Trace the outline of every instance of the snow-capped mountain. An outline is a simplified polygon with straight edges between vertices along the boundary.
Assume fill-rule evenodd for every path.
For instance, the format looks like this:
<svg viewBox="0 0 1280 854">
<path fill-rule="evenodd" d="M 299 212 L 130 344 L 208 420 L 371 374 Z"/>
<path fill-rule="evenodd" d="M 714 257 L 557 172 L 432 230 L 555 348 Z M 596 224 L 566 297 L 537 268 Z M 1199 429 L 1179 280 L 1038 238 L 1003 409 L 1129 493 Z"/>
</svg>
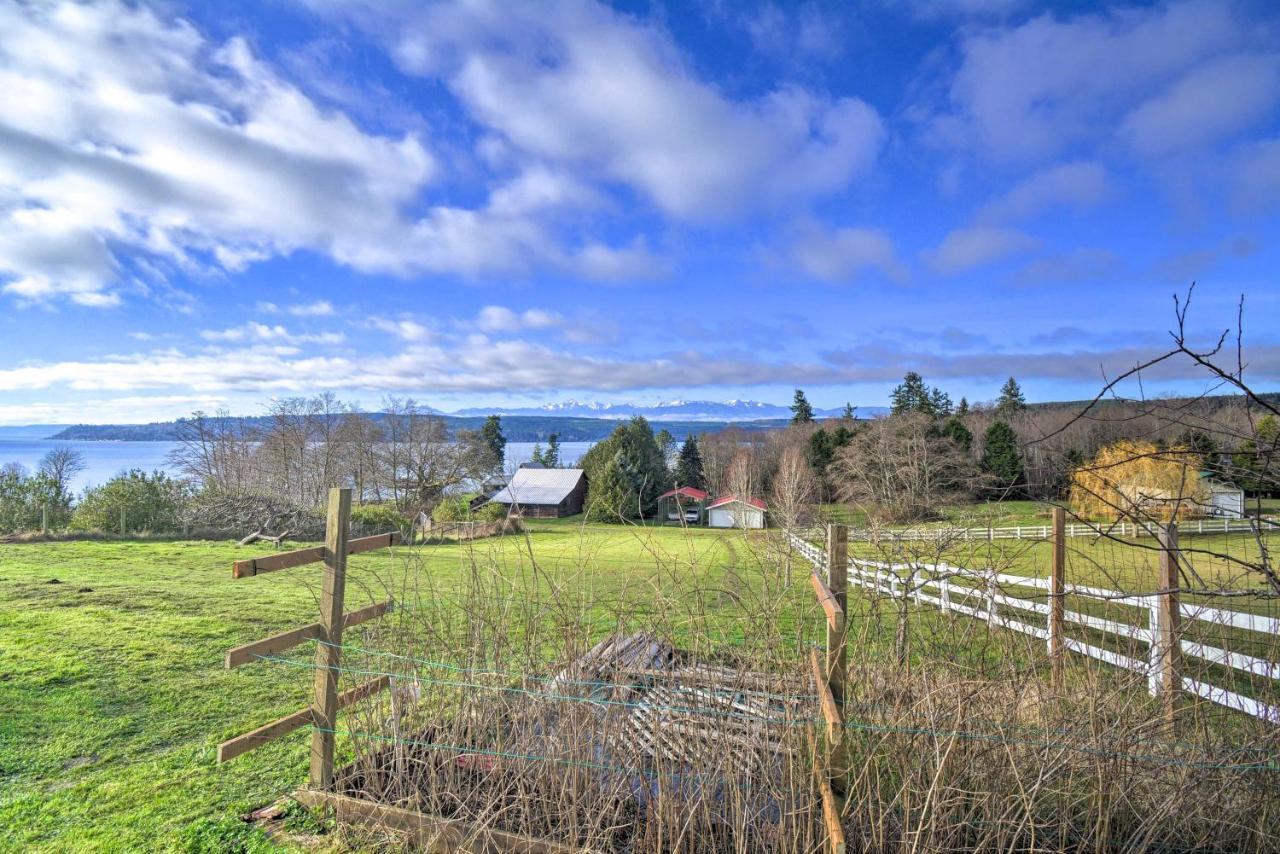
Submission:
<svg viewBox="0 0 1280 854">
<path fill-rule="evenodd" d="M 462 409 L 452 414 L 460 416 L 511 415 L 582 417 L 610 419 L 623 419 L 641 415 L 652 421 L 739 421 L 777 419 L 789 419 L 792 414 L 788 406 L 747 400 L 713 401 L 693 401 L 678 399 L 650 404 L 638 404 L 626 402 L 612 403 L 572 400 L 527 407 Z M 819 418 L 839 417 L 843 412 L 843 407 L 834 409 L 815 409 L 815 416 Z M 882 411 L 882 407 L 870 407 L 858 410 L 859 415 L 866 416 Z"/>
</svg>

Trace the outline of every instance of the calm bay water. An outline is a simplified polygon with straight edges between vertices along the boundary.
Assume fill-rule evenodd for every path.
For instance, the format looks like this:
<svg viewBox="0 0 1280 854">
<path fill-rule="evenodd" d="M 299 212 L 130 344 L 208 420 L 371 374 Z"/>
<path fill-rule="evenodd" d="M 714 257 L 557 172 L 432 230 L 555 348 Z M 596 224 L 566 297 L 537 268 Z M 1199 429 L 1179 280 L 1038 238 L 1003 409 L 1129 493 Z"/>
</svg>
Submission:
<svg viewBox="0 0 1280 854">
<path fill-rule="evenodd" d="M 174 474 L 179 474 L 168 462 L 168 456 L 178 443 L 162 441 L 61 441 L 28 437 L 0 436 L 0 466 L 15 461 L 31 472 L 36 469 L 42 457 L 52 449 L 63 447 L 70 448 L 81 454 L 87 467 L 74 481 L 74 489 L 77 493 L 87 486 L 96 486 L 122 472 L 134 468 L 150 471 L 158 469 Z M 572 465 L 582 457 L 595 442 L 565 442 L 560 446 L 561 465 Z M 510 467 L 530 459 L 535 443 L 508 442 L 506 466 Z"/>
</svg>

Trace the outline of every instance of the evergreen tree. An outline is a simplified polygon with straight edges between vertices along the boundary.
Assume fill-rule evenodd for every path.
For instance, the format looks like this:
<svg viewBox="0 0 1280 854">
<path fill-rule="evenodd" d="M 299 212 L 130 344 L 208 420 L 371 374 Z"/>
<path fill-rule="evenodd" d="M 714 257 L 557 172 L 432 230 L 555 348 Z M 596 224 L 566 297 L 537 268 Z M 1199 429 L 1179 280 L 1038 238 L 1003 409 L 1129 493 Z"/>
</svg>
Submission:
<svg viewBox="0 0 1280 854">
<path fill-rule="evenodd" d="M 814 419 L 813 414 L 813 410 L 804 393 L 801 389 L 797 388 L 794 395 L 793 403 L 790 408 L 793 413 L 791 424 L 803 424 L 812 423 Z"/>
<path fill-rule="evenodd" d="M 557 433 L 551 433 L 548 437 L 548 443 L 542 459 L 543 463 L 549 468 L 557 468 L 560 464 L 560 457 L 559 438 Z"/>
<path fill-rule="evenodd" d="M 687 486 L 706 491 L 706 481 L 702 461 L 696 435 L 690 434 L 684 442 L 680 450 L 675 467 L 674 478 L 676 486 Z"/>
<path fill-rule="evenodd" d="M 940 434 L 953 440 L 967 455 L 971 450 L 973 438 L 972 432 L 967 428 L 958 416 L 951 416 L 945 421 Z"/>
<path fill-rule="evenodd" d="M 980 466 L 983 472 L 990 476 L 995 490 L 1002 496 L 1015 492 L 1025 484 L 1025 474 L 1016 434 L 1006 421 L 998 420 L 993 422 L 984 435 L 984 450 Z"/>
<path fill-rule="evenodd" d="M 929 399 L 929 406 L 932 414 L 937 417 L 942 418 L 950 416 L 952 412 L 952 403 L 949 395 L 939 388 L 935 387 L 930 390 Z"/>
<path fill-rule="evenodd" d="M 930 415 L 935 415 L 933 399 L 930 390 L 919 373 L 912 371 L 905 374 L 903 381 L 891 393 L 891 414 L 896 415 L 911 412 L 918 412 Z"/>
<path fill-rule="evenodd" d="M 545 465 L 545 461 L 540 443 L 535 442 L 535 444 L 532 450 L 529 462 L 538 465 Z"/>
<path fill-rule="evenodd" d="M 617 475 L 625 481 L 629 500 L 606 505 L 630 518 L 651 513 L 658 497 L 667 487 L 669 475 L 651 427 L 643 417 L 637 416 L 615 428 L 609 438 L 594 445 L 582 459 L 581 466 L 586 472 L 588 480 L 588 502 L 596 502 L 598 485 L 604 477 L 613 478 L 614 474 L 606 472 L 611 465 L 617 467 Z M 612 495 L 607 501 L 613 502 L 617 495 Z"/>
<path fill-rule="evenodd" d="M 586 516 L 589 521 L 610 522 L 618 522 L 634 516 L 637 503 L 628 478 L 624 475 L 619 453 L 615 453 L 606 460 L 589 482 L 589 490 L 586 505 Z"/>
<path fill-rule="evenodd" d="M 966 397 L 962 397 L 956 411 L 956 415 L 963 417 L 967 415 L 969 412 L 970 407 Z"/>
<path fill-rule="evenodd" d="M 856 408 L 851 403 L 846 402 L 842 415 L 842 419 L 848 421 L 854 421 L 856 418 Z"/>
<path fill-rule="evenodd" d="M 1014 415 L 1025 410 L 1027 406 L 1025 398 L 1021 389 L 1015 378 L 1010 377 L 1003 386 L 996 407 L 997 415 L 1004 418 Z"/>
<path fill-rule="evenodd" d="M 502 469 L 505 461 L 505 453 L 506 439 L 502 432 L 500 415 L 490 415 L 486 419 L 479 432 L 481 441 L 488 450 L 486 462 L 490 471 L 498 471 Z"/>
</svg>

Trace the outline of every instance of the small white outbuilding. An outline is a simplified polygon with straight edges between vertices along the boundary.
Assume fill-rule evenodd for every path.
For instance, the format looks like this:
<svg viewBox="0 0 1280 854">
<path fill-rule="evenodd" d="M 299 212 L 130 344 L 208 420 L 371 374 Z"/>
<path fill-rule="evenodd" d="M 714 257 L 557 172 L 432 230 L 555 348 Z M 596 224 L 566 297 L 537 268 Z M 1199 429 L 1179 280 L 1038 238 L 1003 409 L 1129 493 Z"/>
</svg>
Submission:
<svg viewBox="0 0 1280 854">
<path fill-rule="evenodd" d="M 1209 494 L 1209 498 L 1205 511 L 1206 515 L 1222 518 L 1235 519 L 1244 518 L 1245 503 L 1244 490 L 1231 485 L 1213 481 L 1205 481 Z"/>
<path fill-rule="evenodd" d="M 707 523 L 709 527 L 726 528 L 761 529 L 765 527 L 765 515 L 768 507 L 765 502 L 756 498 L 742 498 L 732 495 L 725 495 L 707 505 Z"/>
</svg>

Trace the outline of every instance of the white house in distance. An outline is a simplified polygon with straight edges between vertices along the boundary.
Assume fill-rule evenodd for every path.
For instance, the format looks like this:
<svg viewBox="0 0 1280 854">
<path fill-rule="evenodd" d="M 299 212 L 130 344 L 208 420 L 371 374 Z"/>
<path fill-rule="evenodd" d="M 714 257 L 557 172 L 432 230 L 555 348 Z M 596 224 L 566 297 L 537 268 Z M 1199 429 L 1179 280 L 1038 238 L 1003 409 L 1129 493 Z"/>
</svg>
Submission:
<svg viewBox="0 0 1280 854">
<path fill-rule="evenodd" d="M 740 498 L 734 495 L 725 495 L 707 504 L 707 523 L 709 527 L 720 528 L 748 528 L 757 529 L 765 527 L 765 514 L 768 507 L 763 500 L 756 498 Z"/>
</svg>

